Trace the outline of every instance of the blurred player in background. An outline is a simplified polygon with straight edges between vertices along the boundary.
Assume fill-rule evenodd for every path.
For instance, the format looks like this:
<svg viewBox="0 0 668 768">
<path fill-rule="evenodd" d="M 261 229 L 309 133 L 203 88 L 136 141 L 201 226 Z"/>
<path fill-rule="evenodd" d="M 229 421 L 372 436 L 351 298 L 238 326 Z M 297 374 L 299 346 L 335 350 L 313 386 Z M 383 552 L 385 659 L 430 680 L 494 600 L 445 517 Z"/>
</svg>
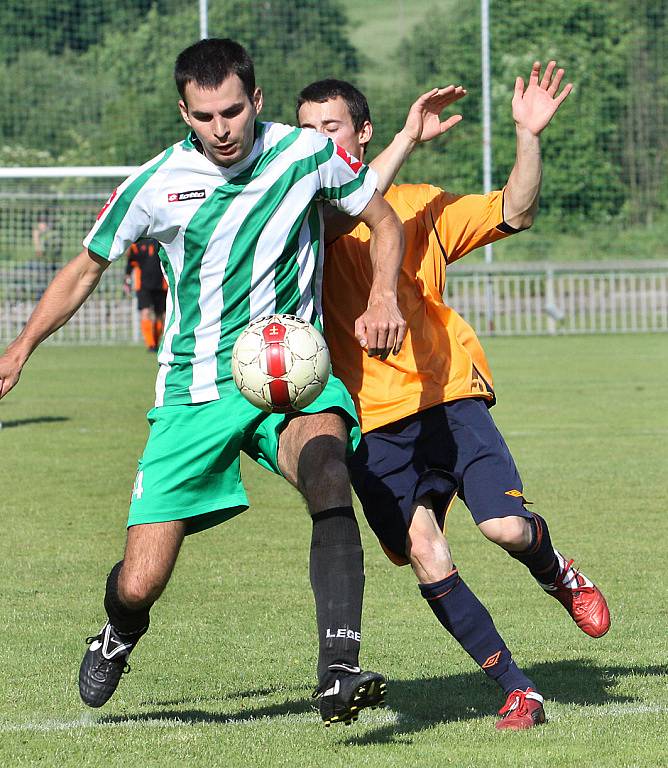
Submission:
<svg viewBox="0 0 668 768">
<path fill-rule="evenodd" d="M 129 295 L 134 290 L 140 315 L 140 326 L 146 349 L 153 352 L 158 350 L 164 327 L 167 290 L 167 284 L 162 272 L 159 254 L 160 242 L 153 238 L 141 238 L 128 248 L 124 287 L 125 292 Z"/>
<path fill-rule="evenodd" d="M 79 673 L 79 694 L 88 706 L 101 707 L 115 691 L 132 650 L 148 628 L 150 609 L 166 587 L 185 536 L 221 523 L 246 509 L 248 502 L 240 473 L 240 451 L 290 481 L 305 497 L 313 524 L 310 555 L 310 577 L 315 598 L 319 645 L 317 698 L 324 723 L 355 720 L 359 710 L 382 702 L 385 685 L 383 675 L 359 669 L 364 574 L 362 549 L 345 459 L 360 438 L 353 402 L 342 383 L 332 375 L 317 401 L 296 415 L 266 414 L 247 403 L 232 381 L 231 354 L 234 341 L 251 320 L 272 313 L 289 313 L 320 325 L 320 278 L 324 243 L 316 200 L 325 199 L 370 226 L 374 277 L 367 307 L 351 325 L 371 354 L 386 355 L 401 348 L 405 324 L 397 308 L 396 283 L 403 253 L 402 224 L 376 189 L 376 175 L 317 132 L 256 120 L 262 106 L 262 93 L 255 83 L 253 62 L 243 47 L 229 39 L 205 39 L 180 52 L 175 67 L 180 113 L 190 129 L 188 136 L 146 163 L 113 192 L 84 241 L 84 250 L 57 274 L 24 329 L 0 359 L 0 397 L 12 389 L 33 349 L 72 316 L 95 288 L 105 269 L 141 237 L 155 237 L 164 249 L 168 284 L 167 327 L 159 353 L 155 408 L 149 412 L 150 434 L 138 468 L 131 501 L 125 555 L 108 573 L 104 605 L 109 620 L 89 642 Z M 270 602 L 279 574 L 258 573 Z"/>
<path fill-rule="evenodd" d="M 409 325 L 402 353 L 390 359 L 366 358 L 350 329 L 350 319 L 365 305 L 369 282 L 368 234 L 362 225 L 331 243 L 337 234 L 352 227 L 329 213 L 323 296 L 326 334 L 335 373 L 343 380 L 355 400 L 364 438 L 351 463 L 352 482 L 369 522 L 392 562 L 412 565 L 422 595 L 442 625 L 502 688 L 507 699 L 496 728 L 524 729 L 544 721 L 543 699 L 533 682 L 517 667 L 489 614 L 455 569 L 443 531 L 446 513 L 457 494 L 463 499 L 483 534 L 525 565 L 544 590 L 562 603 L 580 628 L 594 638 L 607 633 L 610 615 L 602 593 L 553 547 L 546 521 L 527 509 L 521 480 L 512 457 L 488 410 L 495 402 L 492 378 L 484 352 L 472 328 L 443 301 L 447 265 L 474 249 L 530 227 L 537 209 L 541 180 L 540 135 L 571 90 L 570 83 L 558 94 L 564 71 L 550 61 L 541 80 L 539 62 L 533 65 L 527 88 L 518 77 L 511 108 L 517 131 L 517 159 L 504 189 L 486 195 L 457 196 L 426 184 L 390 186 L 398 169 L 416 145 L 442 134 L 462 119 L 456 115 L 441 123 L 440 110 L 465 94 L 463 88 L 451 86 L 424 94 L 411 108 L 404 128 L 371 165 L 379 174 L 379 188 L 405 224 L 406 253 L 399 279 L 399 306 Z M 297 99 L 298 124 L 324 132 L 362 161 L 373 131 L 366 98 L 347 82 L 324 80 L 306 87 Z"/>
<path fill-rule="evenodd" d="M 39 212 L 32 233 L 34 260 L 27 262 L 28 279 L 30 286 L 29 291 L 33 300 L 38 301 L 41 297 L 61 265 L 63 254 L 63 233 L 55 210 L 49 209 Z"/>
</svg>

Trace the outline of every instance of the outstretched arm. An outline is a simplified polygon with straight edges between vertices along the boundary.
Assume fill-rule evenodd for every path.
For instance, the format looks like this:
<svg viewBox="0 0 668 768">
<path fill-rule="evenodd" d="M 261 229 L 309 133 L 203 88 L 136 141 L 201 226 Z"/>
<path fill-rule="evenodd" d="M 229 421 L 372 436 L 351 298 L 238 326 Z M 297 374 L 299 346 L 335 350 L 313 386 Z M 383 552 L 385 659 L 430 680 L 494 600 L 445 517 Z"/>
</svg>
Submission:
<svg viewBox="0 0 668 768">
<path fill-rule="evenodd" d="M 444 109 L 465 96 L 467 92 L 462 86 L 450 85 L 444 88 L 435 88 L 419 97 L 413 104 L 408 113 L 404 127 L 396 135 L 394 139 L 369 165 L 378 173 L 378 189 L 383 194 L 387 191 L 401 167 L 417 145 L 431 140 L 445 133 L 462 120 L 462 114 L 456 114 L 442 121 L 440 115 Z"/>
<path fill-rule="evenodd" d="M 85 249 L 71 261 L 55 276 L 31 315 L 24 329 L 0 357 L 0 398 L 4 397 L 15 385 L 18 381 L 23 367 L 32 353 L 41 342 L 67 322 L 83 303 L 97 285 L 102 274 L 110 263 Z"/>
<path fill-rule="evenodd" d="M 391 207 L 377 191 L 358 218 L 368 226 L 371 232 L 370 247 L 370 256 L 373 272 L 373 279 L 367 309 L 355 322 L 355 334 L 361 346 L 366 349 L 370 356 L 378 356 L 384 359 L 391 353 L 397 354 L 402 345 L 406 330 L 406 323 L 398 307 L 397 300 L 397 281 L 403 258 L 404 246 L 403 228 L 399 219 Z"/>
<path fill-rule="evenodd" d="M 522 77 L 516 78 L 512 107 L 512 112 L 516 128 L 516 161 L 506 185 L 504 196 L 504 221 L 515 229 L 526 229 L 532 225 L 538 206 L 542 174 L 542 166 L 540 150 L 540 135 L 571 91 L 573 86 L 569 82 L 557 96 L 565 70 L 560 68 L 554 73 L 556 62 L 550 60 L 540 80 L 541 62 L 534 62 L 526 91 Z"/>
</svg>

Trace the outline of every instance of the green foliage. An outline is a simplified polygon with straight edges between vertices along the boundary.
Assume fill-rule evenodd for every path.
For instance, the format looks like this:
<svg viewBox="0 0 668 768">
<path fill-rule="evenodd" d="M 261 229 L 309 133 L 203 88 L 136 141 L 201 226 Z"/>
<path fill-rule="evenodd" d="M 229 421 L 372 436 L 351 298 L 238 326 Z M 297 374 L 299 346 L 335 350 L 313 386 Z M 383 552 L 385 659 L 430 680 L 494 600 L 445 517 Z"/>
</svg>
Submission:
<svg viewBox="0 0 668 768">
<path fill-rule="evenodd" d="M 491 6 L 491 46 L 493 153 L 493 185 L 503 185 L 514 162 L 515 138 L 510 106 L 516 76 L 522 76 L 526 82 L 533 61 L 554 59 L 566 69 L 566 79 L 574 82 L 576 88 L 544 134 L 543 149 L 545 174 L 541 204 L 542 214 L 558 224 L 565 217 L 600 221 L 616 216 L 625 200 L 620 121 L 628 86 L 628 39 L 632 22 L 621 6 L 613 12 L 614 3 L 596 5 L 584 0 L 565 0 L 557 5 L 527 3 L 522 0 L 507 0 L 502 7 Z M 454 191 L 475 191 L 481 189 L 481 88 L 479 4 L 474 0 L 459 3 L 457 25 L 448 17 L 435 17 L 420 25 L 401 48 L 405 55 L 414 89 L 426 89 L 436 84 L 462 83 L 470 92 L 460 107 L 466 122 L 453 131 L 447 154 L 457 162 L 444 164 L 441 145 L 427 146 L 411 171 L 431 166 L 433 175 L 441 166 L 441 182 Z"/>
<path fill-rule="evenodd" d="M 540 227 L 545 232 L 583 231 L 592 224 L 641 227 L 665 221 L 668 196 L 668 72 L 664 65 L 668 39 L 668 6 L 661 0 L 608 1 L 568 0 L 553 4 L 508 0 L 491 3 L 493 164 L 494 186 L 503 185 L 514 162 L 514 130 L 510 105 L 515 76 L 527 77 L 533 60 L 557 59 L 576 88 L 543 136 L 544 175 Z M 198 38 L 198 4 L 193 0 L 120 0 L 111 6 L 88 0 L 8 0 L 0 6 L 0 98 L 6 107 L 0 115 L 0 160 L 3 165 L 38 164 L 139 164 L 180 138 L 185 130 L 177 110 L 171 67 L 178 52 Z M 441 0 L 407 13 L 405 3 L 345 0 L 209 0 L 209 34 L 236 38 L 248 47 L 256 63 L 257 80 L 265 92 L 264 119 L 294 122 L 294 97 L 306 83 L 333 75 L 358 82 L 368 94 L 376 129 L 371 152 L 384 146 L 401 126 L 406 108 L 422 90 L 441 84 L 462 83 L 470 93 L 457 107 L 466 120 L 449 134 L 414 153 L 399 177 L 402 181 L 430 181 L 456 192 L 476 192 L 482 189 L 481 148 L 480 24 L 478 0 Z"/>
<path fill-rule="evenodd" d="M 153 4 L 165 13 L 179 5 L 176 0 L 117 0 L 113 3 L 103 3 L 97 0 L 21 0 L 4 0 L 0 7 L 0 58 L 11 61 L 23 51 L 38 50 L 51 54 L 59 54 L 66 50 L 80 52 L 99 42 L 106 27 L 111 24 L 129 27 L 145 14 Z"/>
<path fill-rule="evenodd" d="M 96 28 L 97 39 L 71 48 L 84 51 L 78 54 L 66 49 L 57 55 L 47 52 L 57 44 L 39 49 L 23 40 L 21 51 L 5 66 L 0 86 L 0 97 L 12 107 L 0 114 L 0 135 L 4 145 L 30 149 L 48 153 L 54 162 L 89 165 L 142 163 L 182 136 L 186 129 L 177 110 L 177 94 L 173 81 L 173 64 L 180 51 L 197 40 L 199 29 L 196 3 L 166 14 L 164 4 L 155 4 L 145 13 L 144 3 L 131 4 L 135 10 L 132 24 L 123 20 L 122 6 L 114 23 Z M 294 106 L 299 89 L 314 79 L 326 76 L 351 77 L 358 65 L 357 54 L 345 35 L 345 18 L 334 0 L 276 0 L 253 4 L 240 0 L 219 0 L 210 6 L 210 35 L 231 37 L 246 45 L 255 60 L 257 80 L 265 91 L 265 119 L 294 123 Z"/>
</svg>

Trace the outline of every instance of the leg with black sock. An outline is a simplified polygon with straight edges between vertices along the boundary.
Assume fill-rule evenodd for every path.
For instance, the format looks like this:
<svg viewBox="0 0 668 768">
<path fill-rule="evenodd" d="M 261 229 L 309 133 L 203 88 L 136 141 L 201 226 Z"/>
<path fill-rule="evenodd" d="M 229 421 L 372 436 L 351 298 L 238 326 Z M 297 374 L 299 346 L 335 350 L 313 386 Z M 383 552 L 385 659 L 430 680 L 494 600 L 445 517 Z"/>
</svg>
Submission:
<svg viewBox="0 0 668 768">
<path fill-rule="evenodd" d="M 528 547 L 522 551 L 513 551 L 507 549 L 510 556 L 522 562 L 542 586 L 555 584 L 561 569 L 558 557 L 552 543 L 547 522 L 539 515 L 534 512 L 528 522 L 531 527 L 531 541 Z"/>
<path fill-rule="evenodd" d="M 109 620 L 97 635 L 87 638 L 90 647 L 84 656 L 79 673 L 79 689 L 82 700 L 89 706 L 97 708 L 105 704 L 115 691 L 123 673 L 129 671 L 128 658 L 132 650 L 148 628 L 149 620 L 149 607 L 143 607 L 137 610 L 132 610 L 123 603 L 118 594 L 118 580 L 124 561 L 120 561 L 112 569 L 107 579 L 104 603 Z"/>
<path fill-rule="evenodd" d="M 143 607 L 135 611 L 124 604 L 121 600 L 118 593 L 118 580 L 124 561 L 119 561 L 112 569 L 107 579 L 105 592 L 104 605 L 111 624 L 118 635 L 132 637 L 143 634 L 148 628 L 150 608 Z"/>
<path fill-rule="evenodd" d="M 345 462 L 348 428 L 338 411 L 300 415 L 290 420 L 281 433 L 278 452 L 278 465 L 287 480 L 297 487 L 307 502 L 313 522 L 310 562 L 310 576 L 316 604 L 319 648 L 317 697 L 321 716 L 326 725 L 335 722 L 350 723 L 357 719 L 359 710 L 380 705 L 384 699 L 386 685 L 382 674 L 360 670 L 358 664 L 361 636 L 361 614 L 364 583 L 363 556 L 359 531 L 352 507 L 352 497 L 347 467 Z"/>
<path fill-rule="evenodd" d="M 129 528 L 124 560 L 114 565 L 107 579 L 104 602 L 109 619 L 97 635 L 86 638 L 89 646 L 80 666 L 79 677 L 79 689 L 82 700 L 90 707 L 100 707 L 113 695 L 124 672 L 129 671 L 128 658 L 139 640 L 148 628 L 150 609 L 166 586 L 172 572 L 185 532 L 186 523 L 182 520 L 133 526 Z"/>
<path fill-rule="evenodd" d="M 438 620 L 490 678 L 496 681 L 507 695 L 515 690 L 535 689 L 533 682 L 517 667 L 507 646 L 498 632 L 488 611 L 461 578 L 456 568 L 445 578 L 435 583 L 419 584 L 420 591 Z"/>
<path fill-rule="evenodd" d="M 510 522 L 511 527 L 518 518 L 494 518 L 480 524 L 480 528 L 486 536 L 500 544 L 511 556 L 524 564 L 543 589 L 561 603 L 580 629 L 591 637 L 602 637 L 610 628 L 610 615 L 606 600 L 600 589 L 575 566 L 573 560 L 568 560 L 553 546 L 546 521 L 538 514 L 534 513 L 528 521 L 531 531 L 531 539 L 527 548 L 513 551 L 508 536 L 503 531 L 504 525 Z"/>
<path fill-rule="evenodd" d="M 352 507 L 337 507 L 314 514 L 310 556 L 310 579 L 315 599 L 319 641 L 318 678 L 321 685 L 326 684 L 329 668 L 348 669 L 358 671 L 359 653 L 361 634 L 361 616 L 364 582 L 363 553 L 358 525 Z"/>
</svg>

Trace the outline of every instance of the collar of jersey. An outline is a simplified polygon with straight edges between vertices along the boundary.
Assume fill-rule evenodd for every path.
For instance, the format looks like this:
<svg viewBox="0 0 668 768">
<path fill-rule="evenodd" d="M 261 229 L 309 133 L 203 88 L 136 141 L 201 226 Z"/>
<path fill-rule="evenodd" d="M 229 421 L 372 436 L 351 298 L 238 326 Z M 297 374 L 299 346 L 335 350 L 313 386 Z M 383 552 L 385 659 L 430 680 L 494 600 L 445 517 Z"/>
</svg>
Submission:
<svg viewBox="0 0 668 768">
<path fill-rule="evenodd" d="M 247 157 L 232 166 L 227 167 L 219 166 L 213 163 L 204 155 L 200 141 L 193 130 L 189 131 L 188 135 L 182 143 L 182 148 L 187 151 L 195 151 L 201 162 L 211 169 L 215 169 L 215 171 L 226 179 L 230 179 L 244 170 L 261 154 L 263 146 L 263 138 L 266 128 L 266 124 L 256 120 L 255 125 L 255 140 L 251 151 Z"/>
</svg>

